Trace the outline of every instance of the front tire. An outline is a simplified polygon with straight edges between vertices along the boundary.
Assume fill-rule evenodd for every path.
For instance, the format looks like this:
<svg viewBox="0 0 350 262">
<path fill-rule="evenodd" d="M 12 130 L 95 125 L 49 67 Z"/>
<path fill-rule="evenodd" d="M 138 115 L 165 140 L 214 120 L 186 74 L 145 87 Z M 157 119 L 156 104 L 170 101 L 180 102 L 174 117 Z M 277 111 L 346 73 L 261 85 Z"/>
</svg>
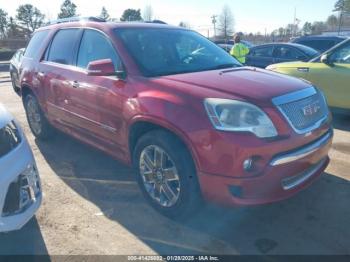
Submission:
<svg viewBox="0 0 350 262">
<path fill-rule="evenodd" d="M 37 99 L 31 92 L 24 97 L 24 105 L 26 113 L 28 123 L 31 130 L 35 137 L 42 140 L 46 140 L 52 136 L 53 130 L 52 126 L 50 124 L 46 118 L 42 110 L 41 109 Z"/>
<path fill-rule="evenodd" d="M 158 211 L 169 218 L 178 219 L 182 219 L 186 218 L 198 208 L 199 208 L 202 202 L 199 186 L 193 161 L 191 156 L 186 148 L 178 138 L 171 133 L 161 130 L 156 130 L 143 135 L 138 141 L 133 154 L 133 164 L 139 185 L 147 201 Z"/>
</svg>

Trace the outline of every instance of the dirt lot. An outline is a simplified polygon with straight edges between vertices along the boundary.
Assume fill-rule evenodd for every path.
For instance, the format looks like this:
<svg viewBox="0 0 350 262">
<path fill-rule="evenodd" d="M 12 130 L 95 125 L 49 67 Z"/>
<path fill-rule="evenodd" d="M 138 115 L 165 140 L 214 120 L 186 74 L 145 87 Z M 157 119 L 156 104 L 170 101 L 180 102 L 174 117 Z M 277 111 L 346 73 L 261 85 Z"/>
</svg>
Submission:
<svg viewBox="0 0 350 262">
<path fill-rule="evenodd" d="M 20 98 L 13 92 L 7 73 L 0 73 L 0 100 L 15 116 L 22 124 L 34 152 L 42 180 L 44 195 L 44 201 L 35 218 L 20 231 L 0 235 L 0 254 L 61 254 L 65 255 L 84 254 L 198 254 L 206 253 L 215 254 L 350 254 L 350 161 L 350 117 L 335 117 L 335 138 L 331 155 L 332 161 L 325 174 L 314 185 L 290 200 L 267 206 L 252 208 L 226 209 L 210 206 L 185 223 L 174 222 L 157 214 L 143 199 L 130 170 L 104 154 L 63 135 L 59 135 L 51 141 L 45 143 L 35 140 L 28 127 Z"/>
</svg>

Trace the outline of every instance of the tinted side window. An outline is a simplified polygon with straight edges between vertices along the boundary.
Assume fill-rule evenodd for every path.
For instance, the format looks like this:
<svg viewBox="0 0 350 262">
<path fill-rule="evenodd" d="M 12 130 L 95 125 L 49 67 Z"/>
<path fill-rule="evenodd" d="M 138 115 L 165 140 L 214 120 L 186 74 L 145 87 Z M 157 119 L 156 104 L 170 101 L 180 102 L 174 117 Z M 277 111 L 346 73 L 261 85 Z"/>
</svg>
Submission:
<svg viewBox="0 0 350 262">
<path fill-rule="evenodd" d="M 112 45 L 106 37 L 101 33 L 94 30 L 85 30 L 82 39 L 79 50 L 78 57 L 77 66 L 82 68 L 86 68 L 91 61 L 99 60 L 104 59 L 111 59 L 116 69 L 121 69 L 121 63 L 119 58 L 115 50 Z"/>
<path fill-rule="evenodd" d="M 74 64 L 74 58 L 75 56 L 74 51 L 76 47 L 78 38 L 80 33 L 79 29 L 62 29 L 56 33 L 50 47 L 48 57 L 48 61 L 59 63 L 61 64 L 72 65 Z"/>
<path fill-rule="evenodd" d="M 26 49 L 24 56 L 27 57 L 32 58 L 35 56 L 35 52 L 42 49 L 41 48 L 42 46 L 44 41 L 47 36 L 49 31 L 47 30 L 43 31 L 40 31 L 35 33 L 32 37 Z"/>
<path fill-rule="evenodd" d="M 348 44 L 341 46 L 343 47 L 337 48 L 337 50 L 330 55 L 330 60 L 335 63 L 348 64 L 350 64 L 350 42 L 346 43 Z"/>
<path fill-rule="evenodd" d="M 253 53 L 252 54 L 253 56 L 258 57 L 272 57 L 273 47 L 271 46 L 267 47 L 263 47 L 254 49 Z"/>
<path fill-rule="evenodd" d="M 299 43 L 313 48 L 320 51 L 325 51 L 329 49 L 335 45 L 335 43 L 334 41 L 326 40 L 304 40 L 306 41 L 302 41 Z"/>
<path fill-rule="evenodd" d="M 306 57 L 301 53 L 296 50 L 296 49 L 288 47 L 278 46 L 280 47 L 276 47 L 275 52 L 275 57 L 277 58 L 291 60 L 296 60 L 303 59 Z"/>
</svg>

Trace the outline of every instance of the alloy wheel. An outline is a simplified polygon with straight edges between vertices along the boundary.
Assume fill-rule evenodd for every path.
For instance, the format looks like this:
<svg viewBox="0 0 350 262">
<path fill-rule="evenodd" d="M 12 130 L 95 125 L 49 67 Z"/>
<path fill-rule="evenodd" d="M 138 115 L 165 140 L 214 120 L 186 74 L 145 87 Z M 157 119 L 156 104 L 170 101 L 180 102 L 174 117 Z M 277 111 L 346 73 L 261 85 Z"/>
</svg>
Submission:
<svg viewBox="0 0 350 262">
<path fill-rule="evenodd" d="M 163 207 L 171 207 L 175 205 L 180 195 L 180 180 L 177 169 L 174 162 L 168 154 L 163 149 L 155 145 L 151 145 L 144 148 L 141 153 L 140 158 L 139 164 L 140 172 L 146 191 L 153 200 Z"/>
<path fill-rule="evenodd" d="M 28 121 L 31 128 L 35 134 L 40 134 L 42 129 L 40 109 L 37 103 L 34 98 L 30 96 L 28 99 L 27 104 L 27 108 Z"/>
</svg>

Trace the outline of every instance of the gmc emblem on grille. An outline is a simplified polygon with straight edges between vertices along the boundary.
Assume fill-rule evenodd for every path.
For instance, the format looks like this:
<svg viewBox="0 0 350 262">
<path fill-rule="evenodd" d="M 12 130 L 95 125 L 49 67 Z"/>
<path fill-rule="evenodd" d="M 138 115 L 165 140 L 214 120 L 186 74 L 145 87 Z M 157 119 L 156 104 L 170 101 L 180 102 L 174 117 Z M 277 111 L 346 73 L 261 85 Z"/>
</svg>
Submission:
<svg viewBox="0 0 350 262">
<path fill-rule="evenodd" d="M 317 102 L 310 104 L 302 108 L 302 113 L 303 111 L 304 116 L 311 116 L 317 113 L 321 108 L 318 101 Z"/>
</svg>

